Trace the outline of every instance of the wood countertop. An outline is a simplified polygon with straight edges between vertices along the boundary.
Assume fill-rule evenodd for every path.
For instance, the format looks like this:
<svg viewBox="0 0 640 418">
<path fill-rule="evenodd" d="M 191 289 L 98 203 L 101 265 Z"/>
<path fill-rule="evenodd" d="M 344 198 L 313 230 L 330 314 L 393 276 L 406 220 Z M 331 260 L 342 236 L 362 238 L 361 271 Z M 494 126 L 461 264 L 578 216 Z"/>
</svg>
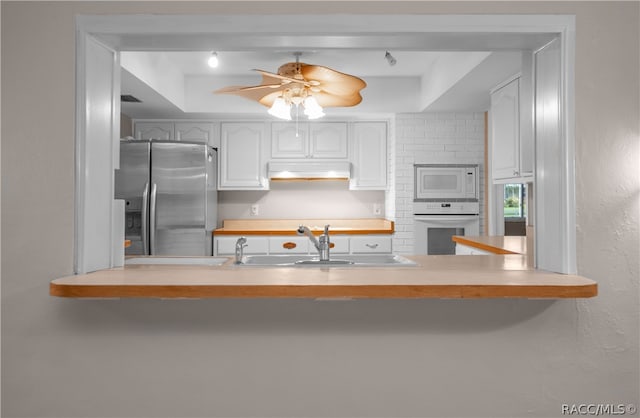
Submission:
<svg viewBox="0 0 640 418">
<path fill-rule="evenodd" d="M 517 255 L 487 256 L 471 255 L 467 256 L 406 256 L 419 264 L 413 267 L 254 267 L 234 265 L 231 260 L 219 266 L 155 265 L 132 265 L 53 280 L 50 284 L 50 296 L 85 298 L 340 298 L 348 299 L 353 298 L 586 298 L 597 296 L 597 282 L 575 275 L 564 275 L 529 269 L 525 256 Z"/>
<path fill-rule="evenodd" d="M 496 254 L 519 254 L 524 255 L 529 253 L 528 248 L 528 240 L 526 236 L 453 236 L 452 240 L 457 243 L 476 248 Z"/>
<path fill-rule="evenodd" d="M 287 219 L 248 219 L 224 220 L 222 228 L 214 230 L 213 234 L 217 236 L 224 235 L 297 235 L 296 231 L 299 225 L 305 225 L 311 229 L 314 234 L 320 235 L 323 231 L 324 225 L 330 224 L 330 235 L 353 234 L 393 234 L 394 230 L 394 222 L 386 219 L 378 218 L 370 218 L 368 219 L 299 219 L 295 220 Z"/>
</svg>

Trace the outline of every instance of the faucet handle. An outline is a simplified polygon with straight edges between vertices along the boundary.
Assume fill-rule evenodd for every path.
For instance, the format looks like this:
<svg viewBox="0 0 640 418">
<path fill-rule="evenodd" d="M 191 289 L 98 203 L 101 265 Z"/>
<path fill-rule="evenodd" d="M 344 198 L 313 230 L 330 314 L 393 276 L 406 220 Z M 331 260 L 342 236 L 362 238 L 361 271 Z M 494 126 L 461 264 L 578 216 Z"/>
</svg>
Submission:
<svg viewBox="0 0 640 418">
<path fill-rule="evenodd" d="M 327 223 L 324 227 L 324 234 L 327 235 L 329 234 L 329 229 L 330 225 L 328 224 Z"/>
</svg>

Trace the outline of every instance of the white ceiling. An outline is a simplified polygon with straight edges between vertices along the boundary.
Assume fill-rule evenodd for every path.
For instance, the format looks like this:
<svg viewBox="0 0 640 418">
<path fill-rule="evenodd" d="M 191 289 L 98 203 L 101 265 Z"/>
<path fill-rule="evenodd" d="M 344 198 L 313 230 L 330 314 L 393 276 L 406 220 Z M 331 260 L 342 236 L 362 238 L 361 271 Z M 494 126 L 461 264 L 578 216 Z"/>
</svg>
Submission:
<svg viewBox="0 0 640 418">
<path fill-rule="evenodd" d="M 94 16 L 91 23 L 100 28 L 98 37 L 107 44 L 128 54 L 146 54 L 148 62 L 156 63 L 145 70 L 128 68 L 122 72 L 122 94 L 133 94 L 144 102 L 139 104 L 122 103 L 122 112 L 134 118 L 206 118 L 221 113 L 265 114 L 265 109 L 256 103 L 237 96 L 212 94 L 213 90 L 230 85 L 257 85 L 262 78 L 251 69 L 255 68 L 273 72 L 284 63 L 294 61 L 293 51 L 303 51 L 302 62 L 325 66 L 363 78 L 369 84 L 362 92 L 364 101 L 354 108 L 332 108 L 336 113 L 347 112 L 391 113 L 433 111 L 482 111 L 488 108 L 489 90 L 520 70 L 520 51 L 530 51 L 545 44 L 554 35 L 537 33 L 511 33 L 505 20 L 505 32 L 489 32 L 477 25 L 478 17 L 396 16 L 369 16 L 361 21 L 349 16 L 308 16 L 292 22 L 288 16 L 257 16 L 253 19 L 247 17 L 173 16 L 117 17 Z M 205 64 L 213 49 L 217 50 L 221 64 L 215 70 Z M 386 49 L 398 60 L 396 66 L 390 66 L 384 58 Z M 476 51 L 497 51 L 479 59 Z"/>
<path fill-rule="evenodd" d="M 303 51 L 299 61 L 309 64 L 321 65 L 329 67 L 341 72 L 356 75 L 360 77 L 377 76 L 420 76 L 428 71 L 440 55 L 456 54 L 453 52 L 415 51 L 390 51 L 397 61 L 395 66 L 390 66 L 385 58 L 385 50 L 325 50 Z M 278 67 L 287 62 L 295 62 L 295 57 L 292 51 L 218 51 L 219 64 L 218 68 L 210 68 L 206 63 L 212 51 L 166 51 L 150 53 L 162 54 L 186 75 L 256 75 L 251 69 L 259 69 L 277 73 Z"/>
</svg>

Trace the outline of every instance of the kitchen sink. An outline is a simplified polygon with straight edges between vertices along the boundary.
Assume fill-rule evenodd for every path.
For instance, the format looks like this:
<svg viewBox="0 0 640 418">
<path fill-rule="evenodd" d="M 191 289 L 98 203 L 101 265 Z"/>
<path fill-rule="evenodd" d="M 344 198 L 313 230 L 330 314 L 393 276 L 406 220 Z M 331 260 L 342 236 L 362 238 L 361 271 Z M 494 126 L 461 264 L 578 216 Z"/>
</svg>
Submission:
<svg viewBox="0 0 640 418">
<path fill-rule="evenodd" d="M 143 256 L 138 257 L 125 258 L 125 265 L 203 265 L 208 266 L 221 265 L 230 259 L 226 257 L 165 257 Z"/>
<path fill-rule="evenodd" d="M 281 267 L 406 267 L 417 266 L 417 263 L 399 255 L 387 254 L 369 254 L 365 255 L 333 255 L 329 261 L 320 261 L 317 256 L 305 255 L 251 255 L 243 257 L 243 263 L 239 266 L 257 266 L 264 267 L 268 266 Z"/>
</svg>

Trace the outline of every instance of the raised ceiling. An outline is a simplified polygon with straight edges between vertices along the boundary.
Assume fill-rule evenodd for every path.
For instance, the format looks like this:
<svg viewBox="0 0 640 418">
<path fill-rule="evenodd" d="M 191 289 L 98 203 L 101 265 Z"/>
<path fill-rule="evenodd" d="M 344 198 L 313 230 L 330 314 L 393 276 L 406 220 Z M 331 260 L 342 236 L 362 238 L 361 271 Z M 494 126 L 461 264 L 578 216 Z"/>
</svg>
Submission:
<svg viewBox="0 0 640 418">
<path fill-rule="evenodd" d="M 212 90 L 229 85 L 251 85 L 259 83 L 260 77 L 250 69 L 256 68 L 275 72 L 279 65 L 293 60 L 293 51 L 303 51 L 302 62 L 323 65 L 364 78 L 369 86 L 363 91 L 364 103 L 352 109 L 335 109 L 337 114 L 348 112 L 385 113 L 457 110 L 484 110 L 488 105 L 488 90 L 519 70 L 519 52 L 534 50 L 550 40 L 554 34 L 528 33 L 508 33 L 508 22 L 504 22 L 505 30 L 492 32 L 477 24 L 478 17 L 460 16 L 367 16 L 363 19 L 340 15 L 331 17 L 313 16 L 293 19 L 289 16 L 213 16 L 149 16 L 142 20 L 126 16 L 116 20 L 107 16 L 92 16 L 92 27 L 103 25 L 96 35 L 104 42 L 131 55 L 146 54 L 146 62 L 156 62 L 156 73 L 171 73 L 150 75 L 149 69 L 142 71 L 123 62 L 122 93 L 142 96 L 143 104 L 123 104 L 122 111 L 135 118 L 156 117 L 206 117 L 219 113 L 264 113 L 264 107 L 240 97 L 212 95 Z M 220 66 L 216 69 L 207 68 L 206 60 L 213 49 L 220 56 Z M 389 66 L 383 55 L 387 49 L 398 59 L 396 66 Z M 167 80 L 183 85 L 173 91 L 167 91 Z"/>
</svg>

